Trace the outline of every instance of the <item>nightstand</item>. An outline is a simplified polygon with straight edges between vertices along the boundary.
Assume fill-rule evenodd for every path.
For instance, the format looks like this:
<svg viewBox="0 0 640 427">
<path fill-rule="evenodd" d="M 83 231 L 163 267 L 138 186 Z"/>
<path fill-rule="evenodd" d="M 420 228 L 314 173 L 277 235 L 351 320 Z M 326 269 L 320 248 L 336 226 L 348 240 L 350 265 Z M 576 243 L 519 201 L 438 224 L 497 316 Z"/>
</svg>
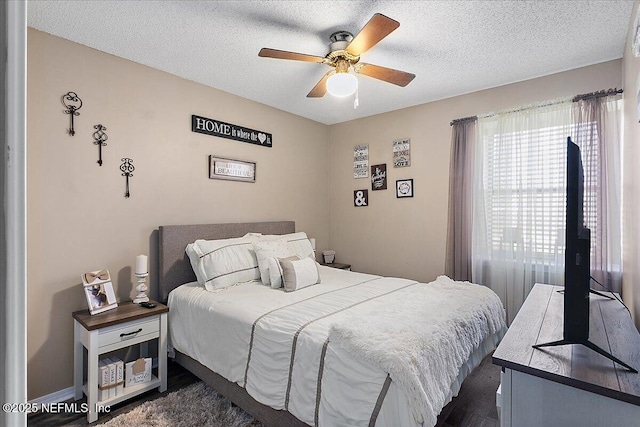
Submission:
<svg viewBox="0 0 640 427">
<path fill-rule="evenodd" d="M 73 312 L 74 324 L 74 395 L 76 400 L 82 399 L 83 392 L 87 397 L 88 410 L 87 417 L 89 424 L 97 420 L 100 407 L 114 405 L 139 394 L 158 387 L 161 393 L 167 390 L 167 319 L 168 307 L 159 303 L 152 309 L 145 308 L 131 302 L 124 302 L 114 309 L 91 316 L 88 310 Z M 154 339 L 158 339 L 158 359 L 157 376 L 152 375 L 151 382 L 125 387 L 122 394 L 98 402 L 98 363 L 101 355 L 140 343 L 142 357 L 146 356 L 147 344 Z M 84 348 L 87 352 L 86 367 L 84 365 Z M 83 379 L 85 372 L 87 380 Z"/>
<path fill-rule="evenodd" d="M 340 269 L 344 270 L 351 271 L 351 265 L 349 264 L 339 263 L 336 262 L 332 263 L 322 263 L 320 264 L 329 267 Z"/>
</svg>

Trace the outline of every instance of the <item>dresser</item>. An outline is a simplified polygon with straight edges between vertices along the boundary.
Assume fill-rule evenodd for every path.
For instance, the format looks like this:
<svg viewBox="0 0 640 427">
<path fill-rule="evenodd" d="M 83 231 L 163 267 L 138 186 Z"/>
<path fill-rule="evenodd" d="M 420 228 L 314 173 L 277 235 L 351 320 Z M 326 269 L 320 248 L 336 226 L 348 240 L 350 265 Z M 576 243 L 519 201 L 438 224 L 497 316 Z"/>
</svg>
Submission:
<svg viewBox="0 0 640 427">
<path fill-rule="evenodd" d="M 530 293 L 493 356 L 493 363 L 502 367 L 500 391 L 498 395 L 500 410 L 501 426 L 554 426 L 607 427 L 640 425 L 640 374 L 634 373 L 582 345 L 570 345 L 533 349 L 532 345 L 563 339 L 564 296 L 559 291 L 562 287 L 536 284 Z M 636 369 L 640 368 L 640 336 L 628 312 L 620 302 L 591 294 L 590 299 L 590 341 Z"/>
</svg>

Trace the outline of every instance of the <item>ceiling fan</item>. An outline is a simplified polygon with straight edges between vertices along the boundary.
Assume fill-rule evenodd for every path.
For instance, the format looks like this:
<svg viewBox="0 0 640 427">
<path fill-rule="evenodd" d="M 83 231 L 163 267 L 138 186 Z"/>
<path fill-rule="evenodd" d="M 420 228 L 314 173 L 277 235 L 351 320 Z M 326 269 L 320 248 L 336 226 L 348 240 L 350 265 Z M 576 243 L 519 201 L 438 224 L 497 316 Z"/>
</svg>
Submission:
<svg viewBox="0 0 640 427">
<path fill-rule="evenodd" d="M 310 98 L 321 98 L 328 92 L 335 96 L 347 96 L 353 94 L 357 89 L 357 79 L 353 73 L 349 73 L 350 68 L 354 72 L 404 87 L 414 79 L 415 75 L 407 72 L 361 62 L 359 57 L 400 26 L 399 22 L 377 12 L 354 38 L 348 31 L 338 31 L 331 35 L 330 52 L 324 57 L 266 48 L 262 48 L 259 53 L 259 57 L 264 57 L 293 60 L 325 64 L 334 68 L 325 74 L 322 78 L 306 96 Z"/>
</svg>

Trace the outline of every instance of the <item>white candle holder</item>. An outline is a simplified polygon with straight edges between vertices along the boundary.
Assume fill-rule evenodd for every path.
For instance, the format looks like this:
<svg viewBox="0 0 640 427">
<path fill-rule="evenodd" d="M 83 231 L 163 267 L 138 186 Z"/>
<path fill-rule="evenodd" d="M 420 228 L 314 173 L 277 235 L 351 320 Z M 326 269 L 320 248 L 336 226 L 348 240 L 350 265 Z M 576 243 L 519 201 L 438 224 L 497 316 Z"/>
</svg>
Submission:
<svg viewBox="0 0 640 427">
<path fill-rule="evenodd" d="M 133 303 L 137 304 L 143 302 L 147 302 L 150 300 L 146 294 L 148 288 L 145 282 L 148 275 L 148 273 L 135 273 L 138 283 L 136 287 L 136 291 L 138 292 L 137 296 L 134 298 Z"/>
</svg>

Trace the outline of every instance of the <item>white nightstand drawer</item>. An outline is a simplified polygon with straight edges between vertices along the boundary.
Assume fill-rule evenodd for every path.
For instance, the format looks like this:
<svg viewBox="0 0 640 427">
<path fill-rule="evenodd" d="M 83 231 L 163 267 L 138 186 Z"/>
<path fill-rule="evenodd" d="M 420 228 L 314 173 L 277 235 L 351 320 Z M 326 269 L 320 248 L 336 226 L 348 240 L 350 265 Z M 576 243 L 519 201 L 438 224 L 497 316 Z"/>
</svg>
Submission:
<svg viewBox="0 0 640 427">
<path fill-rule="evenodd" d="M 135 340 L 135 339 L 146 335 L 153 334 L 158 335 L 160 330 L 160 324 L 159 319 L 156 317 L 151 319 L 147 318 L 101 329 L 99 333 L 98 347 L 104 347 L 116 343 L 124 342 L 128 340 Z"/>
</svg>

